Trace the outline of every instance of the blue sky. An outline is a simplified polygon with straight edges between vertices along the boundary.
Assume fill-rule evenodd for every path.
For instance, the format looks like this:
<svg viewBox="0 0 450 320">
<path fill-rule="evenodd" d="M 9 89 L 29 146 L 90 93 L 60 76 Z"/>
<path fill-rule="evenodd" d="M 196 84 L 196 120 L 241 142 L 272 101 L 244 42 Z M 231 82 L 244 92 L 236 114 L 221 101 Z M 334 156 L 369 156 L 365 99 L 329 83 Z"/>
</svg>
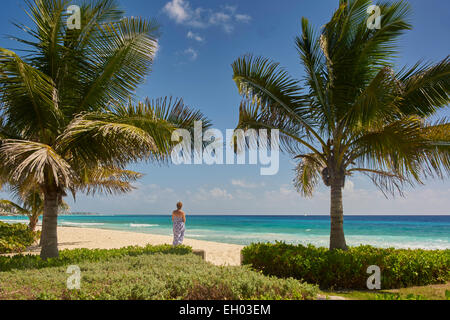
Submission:
<svg viewBox="0 0 450 320">
<path fill-rule="evenodd" d="M 302 78 L 303 72 L 294 45 L 294 37 L 299 34 L 301 16 L 307 17 L 314 26 L 319 27 L 326 23 L 337 6 L 338 0 L 309 1 L 305 0 L 284 0 L 280 1 L 256 0 L 237 1 L 195 0 L 121 0 L 121 4 L 129 16 L 141 16 L 157 20 L 161 26 L 160 48 L 152 71 L 144 85 L 137 92 L 138 96 L 155 98 L 165 96 L 182 97 L 187 105 L 201 110 L 213 121 L 214 127 L 223 131 L 234 128 L 237 123 L 240 98 L 232 78 L 231 63 L 238 57 L 246 53 L 265 56 L 279 62 L 296 78 Z M 288 157 L 282 156 L 279 173 L 274 176 L 260 176 L 259 166 L 155 166 L 151 164 L 141 164 L 132 167 L 146 175 L 137 185 L 138 189 L 130 194 L 117 197 L 96 196 L 95 198 L 79 195 L 76 202 L 69 201 L 74 211 L 84 211 L 111 214 L 164 214 L 170 212 L 177 201 L 182 200 L 190 214 L 329 214 L 329 190 L 321 186 L 313 199 L 304 199 L 292 189 L 293 163 Z M 344 206 L 346 214 L 450 214 L 450 181 L 428 181 L 426 185 L 407 191 L 406 198 L 387 199 L 364 177 L 355 176 L 350 179 L 345 189 Z M 428 61 L 437 61 L 449 54 L 450 2 L 443 0 L 411 0 L 412 11 L 411 19 L 414 29 L 403 36 L 399 44 L 401 54 L 397 66 L 410 65 L 421 59 Z M 30 23 L 23 10 L 25 6 L 22 0 L 3 0 L 0 15 L 0 33 L 18 35 L 20 31 L 11 25 L 12 21 Z M 14 49 L 18 45 L 5 37 L 0 40 L 0 46 Z M 438 116 L 450 116 L 448 108 Z"/>
</svg>

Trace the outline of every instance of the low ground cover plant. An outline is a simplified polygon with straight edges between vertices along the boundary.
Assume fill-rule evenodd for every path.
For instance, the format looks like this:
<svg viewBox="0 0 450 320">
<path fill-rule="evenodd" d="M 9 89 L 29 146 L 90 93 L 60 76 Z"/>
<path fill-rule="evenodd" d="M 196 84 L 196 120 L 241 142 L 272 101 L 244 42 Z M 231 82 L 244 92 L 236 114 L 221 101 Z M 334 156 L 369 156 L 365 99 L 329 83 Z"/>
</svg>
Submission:
<svg viewBox="0 0 450 320">
<path fill-rule="evenodd" d="M 156 253 L 151 255 L 125 256 L 94 262 L 82 262 L 78 264 L 81 271 L 81 290 L 68 290 L 66 284 L 68 276 L 66 267 L 62 266 L 39 269 L 17 270 L 6 272 L 0 272 L 0 299 L 26 299 L 107 300 L 170 300 L 174 299 L 195 300 L 293 299 L 298 300 L 315 298 L 318 292 L 318 288 L 291 278 L 285 279 L 265 276 L 247 267 L 221 267 L 213 265 L 192 254 L 182 255 Z"/>
<path fill-rule="evenodd" d="M 82 262 L 92 262 L 107 261 L 116 258 L 121 257 L 159 254 L 168 254 L 183 255 L 192 253 L 192 248 L 187 246 L 180 246 L 174 247 L 171 245 L 163 245 L 155 246 L 149 245 L 144 247 L 133 246 L 117 249 L 82 249 L 64 250 L 60 252 L 59 258 L 53 258 L 45 260 L 36 255 L 16 255 L 11 257 L 7 256 L 0 256 L 0 272 L 15 270 L 38 269 L 53 267 L 73 265 Z"/>
</svg>

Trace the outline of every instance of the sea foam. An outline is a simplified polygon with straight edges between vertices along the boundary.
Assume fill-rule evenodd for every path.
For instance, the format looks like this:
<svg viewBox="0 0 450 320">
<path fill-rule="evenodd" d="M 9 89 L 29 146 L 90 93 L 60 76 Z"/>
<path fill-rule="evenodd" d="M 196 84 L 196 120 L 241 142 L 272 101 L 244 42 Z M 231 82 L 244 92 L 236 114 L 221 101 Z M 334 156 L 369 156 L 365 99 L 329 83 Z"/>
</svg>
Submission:
<svg viewBox="0 0 450 320">
<path fill-rule="evenodd" d="M 153 227 L 157 227 L 160 225 L 156 224 L 135 224 L 131 223 L 130 226 L 130 227 L 134 228 L 138 228 Z"/>
</svg>

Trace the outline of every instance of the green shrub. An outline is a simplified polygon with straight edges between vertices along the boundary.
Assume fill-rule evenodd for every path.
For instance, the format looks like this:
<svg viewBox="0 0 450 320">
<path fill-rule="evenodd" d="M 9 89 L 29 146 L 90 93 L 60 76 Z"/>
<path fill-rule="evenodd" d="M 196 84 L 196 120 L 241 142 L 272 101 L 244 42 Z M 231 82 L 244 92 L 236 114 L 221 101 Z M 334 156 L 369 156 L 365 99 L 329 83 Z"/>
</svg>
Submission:
<svg viewBox="0 0 450 320">
<path fill-rule="evenodd" d="M 443 283 L 450 280 L 450 250 L 437 250 L 433 251 L 421 250 L 391 249 L 384 249 L 367 246 L 353 247 L 346 251 L 338 250 L 330 251 L 325 248 L 319 248 L 312 246 L 296 246 L 278 242 L 274 244 L 253 244 L 243 249 L 243 263 L 251 266 L 267 275 L 272 275 L 280 277 L 292 277 L 319 285 L 323 288 L 346 289 L 367 289 L 366 285 L 368 277 L 367 268 L 372 265 L 380 266 L 382 289 L 393 289 L 405 287 Z"/>
<path fill-rule="evenodd" d="M 111 259 L 119 257 L 132 256 L 148 255 L 160 253 L 165 254 L 173 254 L 180 255 L 192 253 L 192 248 L 184 246 L 173 247 L 172 245 L 167 245 L 153 246 L 149 245 L 145 247 L 134 246 L 118 249 L 93 249 L 95 250 L 84 249 L 64 250 L 60 252 L 59 258 L 54 258 L 44 261 L 39 256 L 33 255 L 18 255 L 11 257 L 0 256 L 0 272 L 14 270 L 37 269 L 52 267 L 65 266 L 82 262 L 88 262 L 107 261 Z"/>
<path fill-rule="evenodd" d="M 35 243 L 40 236 L 40 232 L 34 232 L 29 229 L 25 224 L 9 224 L 0 222 L 0 254 L 14 253 L 18 253 L 23 252 L 29 247 Z"/>
<path fill-rule="evenodd" d="M 78 263 L 81 270 L 81 290 L 68 290 L 66 286 L 67 277 L 66 267 L 58 267 L 20 271 L 16 270 L 0 273 L 0 299 L 91 300 L 241 300 L 266 299 L 314 299 L 319 291 L 316 286 L 306 284 L 294 279 L 281 279 L 274 277 L 268 277 L 247 267 L 221 267 L 213 265 L 192 254 L 184 255 L 162 254 L 117 257 L 104 261 Z"/>
</svg>

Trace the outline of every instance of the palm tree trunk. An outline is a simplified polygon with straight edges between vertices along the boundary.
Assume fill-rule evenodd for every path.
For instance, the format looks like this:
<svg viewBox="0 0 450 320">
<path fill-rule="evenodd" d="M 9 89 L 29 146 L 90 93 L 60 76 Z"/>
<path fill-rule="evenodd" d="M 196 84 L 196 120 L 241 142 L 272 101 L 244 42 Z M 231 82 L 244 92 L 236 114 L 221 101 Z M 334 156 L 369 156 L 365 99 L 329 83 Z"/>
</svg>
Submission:
<svg viewBox="0 0 450 320">
<path fill-rule="evenodd" d="M 34 232 L 36 228 L 39 218 L 39 216 L 33 215 L 28 219 L 30 219 L 29 226 L 28 226 L 30 230 Z"/>
<path fill-rule="evenodd" d="M 58 245 L 57 230 L 58 206 L 58 199 L 59 199 L 57 191 L 53 190 L 44 190 L 44 211 L 42 228 L 41 243 L 41 257 L 44 261 L 49 258 L 55 258 L 59 257 Z"/>
<path fill-rule="evenodd" d="M 348 249 L 345 238 L 344 231 L 343 203 L 342 194 L 343 184 L 341 179 L 333 179 L 331 186 L 331 207 L 330 211 L 331 219 L 330 247 L 330 250 L 341 249 L 346 250 Z"/>
</svg>

